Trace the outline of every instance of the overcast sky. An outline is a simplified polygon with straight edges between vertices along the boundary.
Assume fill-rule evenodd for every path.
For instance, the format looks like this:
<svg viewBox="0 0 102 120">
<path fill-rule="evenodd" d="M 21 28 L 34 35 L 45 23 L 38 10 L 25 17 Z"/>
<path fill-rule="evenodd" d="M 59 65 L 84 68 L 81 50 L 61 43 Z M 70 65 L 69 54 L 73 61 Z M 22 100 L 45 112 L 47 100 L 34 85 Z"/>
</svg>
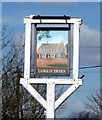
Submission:
<svg viewBox="0 0 102 120">
<path fill-rule="evenodd" d="M 2 13 L 3 23 L 8 24 L 8 27 L 9 29 L 14 28 L 15 33 L 17 34 L 22 33 L 24 34 L 24 29 L 23 18 L 31 14 L 32 15 L 62 15 L 67 15 L 73 17 L 82 17 L 83 21 L 83 24 L 81 25 L 80 36 L 80 66 L 84 66 L 99 65 L 100 63 L 100 3 L 96 2 L 96 3 L 93 2 L 89 3 L 85 2 L 85 3 L 78 2 L 68 3 L 33 3 L 35 2 L 30 3 L 24 2 L 26 3 L 21 2 L 13 3 L 8 2 L 10 3 L 4 2 L 6 3 L 2 3 Z M 79 111 L 83 109 L 84 108 L 84 104 L 82 103 L 87 102 L 87 101 L 86 97 L 98 91 L 100 86 L 100 69 L 98 68 L 94 68 L 96 69 L 90 69 L 80 70 L 80 75 L 86 74 L 85 75 L 84 82 L 83 86 L 78 89 L 62 106 L 62 109 L 59 109 L 60 113 L 63 113 L 63 110 L 64 109 L 67 110 L 73 111 L 78 109 Z M 63 117 L 67 116 L 67 113 L 62 115 L 65 116 Z M 60 39 L 60 36 L 57 36 L 57 38 L 59 37 Z M 63 108 L 63 106 L 67 106 Z M 23 0 L 25 1 L 27 0 Z M 74 107 L 73 105 L 74 103 Z"/>
</svg>

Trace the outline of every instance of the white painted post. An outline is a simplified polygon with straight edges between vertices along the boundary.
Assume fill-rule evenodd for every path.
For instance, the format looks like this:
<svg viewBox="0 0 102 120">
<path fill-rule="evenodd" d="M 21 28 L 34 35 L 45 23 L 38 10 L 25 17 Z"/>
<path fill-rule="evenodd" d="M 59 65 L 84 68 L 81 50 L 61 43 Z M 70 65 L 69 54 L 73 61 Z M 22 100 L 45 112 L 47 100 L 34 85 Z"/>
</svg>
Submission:
<svg viewBox="0 0 102 120">
<path fill-rule="evenodd" d="M 73 33 L 73 79 L 77 80 L 79 75 L 79 27 L 80 23 L 79 22 L 75 22 L 74 24 Z"/>
<path fill-rule="evenodd" d="M 47 119 L 51 118 L 51 120 L 54 120 L 55 115 L 54 117 L 55 107 L 55 83 L 48 83 L 47 86 Z"/>
<path fill-rule="evenodd" d="M 29 22 L 27 22 L 25 28 L 25 58 L 24 71 L 24 78 L 30 78 L 30 55 L 31 41 L 31 23 Z"/>
</svg>

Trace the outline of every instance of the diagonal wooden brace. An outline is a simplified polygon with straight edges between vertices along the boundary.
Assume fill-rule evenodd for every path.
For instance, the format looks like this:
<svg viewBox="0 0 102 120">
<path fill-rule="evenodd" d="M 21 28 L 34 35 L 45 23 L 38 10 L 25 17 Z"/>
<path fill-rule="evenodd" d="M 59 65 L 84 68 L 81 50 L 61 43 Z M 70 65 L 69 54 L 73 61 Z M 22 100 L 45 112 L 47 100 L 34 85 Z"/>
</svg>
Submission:
<svg viewBox="0 0 102 120">
<path fill-rule="evenodd" d="M 43 97 L 28 83 L 28 80 L 24 79 L 22 80 L 20 80 L 20 84 L 21 84 L 27 89 L 29 93 L 31 93 L 34 98 L 46 109 L 47 107 L 47 103 Z"/>
<path fill-rule="evenodd" d="M 71 85 L 71 87 L 67 89 L 67 91 L 63 93 L 63 95 L 58 98 L 55 103 L 55 109 L 56 109 L 70 96 L 76 89 L 77 91 L 77 89 L 81 84 L 82 86 L 82 80 L 81 79 L 77 81 L 75 81 L 75 84 Z"/>
</svg>

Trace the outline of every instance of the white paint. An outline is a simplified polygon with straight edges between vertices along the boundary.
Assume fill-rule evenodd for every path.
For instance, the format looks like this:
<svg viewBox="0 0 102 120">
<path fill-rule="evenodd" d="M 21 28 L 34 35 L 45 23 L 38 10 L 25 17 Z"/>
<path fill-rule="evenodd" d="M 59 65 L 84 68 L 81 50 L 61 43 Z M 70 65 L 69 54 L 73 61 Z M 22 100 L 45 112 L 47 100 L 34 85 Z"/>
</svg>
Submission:
<svg viewBox="0 0 102 120">
<path fill-rule="evenodd" d="M 54 100 L 55 98 L 54 99 L 55 95 L 55 92 L 52 91 L 55 91 L 55 85 L 57 84 L 62 84 L 60 85 L 64 84 L 67 84 L 72 86 L 69 88 L 68 89 L 60 98 L 58 98 L 56 102 L 55 102 L 55 106 L 54 109 L 57 109 L 62 103 L 63 102 L 68 98 L 66 97 L 69 97 L 81 84 L 82 86 L 82 79 L 78 79 L 74 81 L 74 79 L 38 79 L 34 78 L 36 79 L 32 78 L 28 79 L 21 78 L 20 80 L 20 84 L 23 84 L 26 89 L 45 107 L 43 108 L 47 108 L 49 107 L 49 103 L 50 103 L 50 108 L 51 106 L 51 104 L 52 104 L 54 104 L 54 103 L 51 103 L 52 102 L 56 100 Z M 45 84 L 47 84 L 47 107 L 46 107 L 46 103 L 44 99 L 36 93 L 34 87 L 32 90 L 30 83 L 34 83 L 37 84 L 35 83 L 42 84 L 40 83 Z M 39 96 L 38 99 L 37 99 L 36 94 Z M 52 108 L 54 106 L 52 105 Z M 53 101 L 50 101 L 51 100 Z M 48 116 L 48 113 L 47 114 Z M 48 117 L 49 119 L 49 116 Z"/>
<path fill-rule="evenodd" d="M 71 87 L 66 90 L 68 91 L 64 92 L 64 94 L 57 99 L 55 103 L 55 109 L 56 109 L 70 96 L 81 84 L 82 86 L 82 81 L 79 81 L 79 83 L 71 85 Z"/>
<path fill-rule="evenodd" d="M 54 116 L 55 112 L 54 113 L 55 109 L 55 85 L 52 81 L 51 83 L 48 83 L 47 86 L 47 117 L 48 119 L 51 118 L 51 120 L 53 120 L 54 117 L 55 119 L 55 114 Z"/>
<path fill-rule="evenodd" d="M 63 83 L 63 85 L 66 84 L 70 85 L 75 84 L 75 83 L 74 79 L 41 79 L 37 78 L 39 79 L 33 78 L 31 78 L 26 81 L 29 83 L 29 84 L 32 83 L 38 84 L 36 83 L 41 84 L 39 83 L 43 84 L 47 84 L 51 83 L 58 84 L 62 85 Z M 21 84 L 25 82 L 26 79 L 25 78 L 21 78 L 20 82 Z M 77 79 L 76 82 L 77 83 L 78 81 L 78 84 L 81 80 L 82 79 Z"/>
<path fill-rule="evenodd" d="M 25 56 L 24 69 L 24 78 L 30 78 L 30 55 L 31 41 L 31 23 L 29 23 L 29 20 L 26 24 L 25 29 Z"/>
<path fill-rule="evenodd" d="M 74 47 L 73 48 L 73 78 L 71 79 L 42 79 L 30 78 L 30 56 L 31 38 L 31 24 L 41 23 L 39 19 L 31 19 L 32 17 L 32 15 L 29 17 L 24 18 L 24 23 L 26 24 L 25 35 L 25 56 L 24 73 L 24 78 L 21 78 L 20 80 L 20 84 L 22 84 L 35 98 L 47 111 L 46 112 L 48 120 L 49 118 L 54 119 L 55 108 L 56 109 L 73 93 L 81 84 L 82 86 L 82 79 L 78 79 L 79 71 L 79 26 L 81 23 L 82 18 L 75 18 L 67 19 L 67 23 L 69 23 L 74 24 L 73 35 L 74 35 L 73 40 Z M 45 102 L 45 100 L 30 84 L 30 83 L 45 84 L 43 83 L 47 84 L 47 99 Z M 62 84 L 71 85 L 71 87 L 59 98 L 55 101 L 55 85 L 58 84 Z M 66 20 L 64 19 L 41 19 L 41 22 L 44 23 L 60 23 L 58 24 L 66 23 Z"/>
<path fill-rule="evenodd" d="M 24 23 L 27 23 L 28 21 L 33 24 L 38 23 L 43 23 L 50 24 L 48 23 L 52 24 L 50 23 L 54 24 L 53 23 L 57 24 L 55 23 L 59 24 L 57 23 L 61 24 L 66 23 L 67 20 L 67 23 L 71 23 L 72 24 L 77 22 L 81 23 L 82 19 L 81 18 L 77 18 L 65 19 L 41 19 L 41 22 L 40 19 L 32 19 L 28 17 L 26 18 L 24 18 Z"/>
<path fill-rule="evenodd" d="M 73 79 L 76 79 L 74 80 L 78 79 L 79 73 L 79 23 L 74 23 L 73 30 Z"/>
<path fill-rule="evenodd" d="M 19 82 L 29 91 L 30 95 L 31 93 L 33 97 L 46 109 L 47 108 L 47 104 L 44 98 L 31 86 L 26 79 L 22 82 Z"/>
</svg>

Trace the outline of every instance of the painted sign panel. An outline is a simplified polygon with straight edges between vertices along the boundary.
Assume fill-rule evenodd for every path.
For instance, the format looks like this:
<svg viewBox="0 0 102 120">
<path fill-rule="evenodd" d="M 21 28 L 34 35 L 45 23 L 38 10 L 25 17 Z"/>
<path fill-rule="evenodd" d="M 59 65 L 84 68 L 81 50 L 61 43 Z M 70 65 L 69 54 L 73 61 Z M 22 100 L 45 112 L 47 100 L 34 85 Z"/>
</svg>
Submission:
<svg viewBox="0 0 102 120">
<path fill-rule="evenodd" d="M 49 31 L 48 33 L 43 31 L 42 33 L 43 35 L 42 39 L 39 39 L 40 36 L 41 38 L 41 34 L 38 34 L 37 37 L 37 48 L 36 65 L 36 74 L 46 76 L 52 76 L 52 75 L 56 76 L 69 75 L 69 44 L 68 35 L 68 31 Z M 44 36 L 45 33 L 48 37 Z"/>
</svg>

